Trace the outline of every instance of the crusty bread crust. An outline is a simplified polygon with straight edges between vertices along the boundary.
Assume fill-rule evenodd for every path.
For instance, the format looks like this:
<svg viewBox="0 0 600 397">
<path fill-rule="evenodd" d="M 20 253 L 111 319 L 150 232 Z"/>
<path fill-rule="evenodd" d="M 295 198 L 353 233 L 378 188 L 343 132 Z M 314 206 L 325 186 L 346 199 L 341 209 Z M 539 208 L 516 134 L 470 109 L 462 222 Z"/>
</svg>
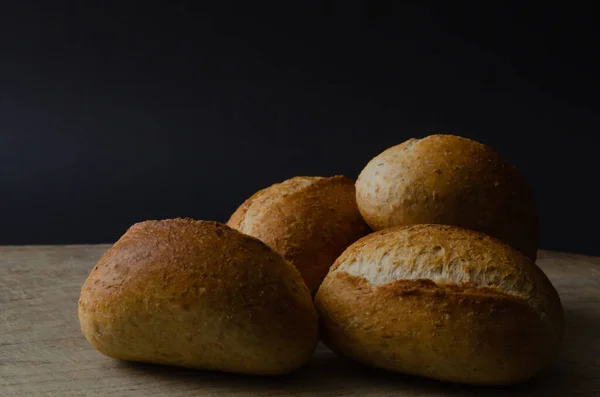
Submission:
<svg viewBox="0 0 600 397">
<path fill-rule="evenodd" d="M 454 227 L 438 225 L 415 225 L 382 230 L 362 238 L 347 249 L 334 264 L 317 293 L 315 301 L 320 318 L 323 340 L 336 352 L 372 366 L 449 381 L 474 384 L 508 384 L 528 379 L 546 368 L 556 356 L 562 342 L 564 329 L 563 309 L 558 294 L 544 273 L 526 257 L 506 244 L 483 234 Z"/>
<path fill-rule="evenodd" d="M 274 249 L 297 267 L 311 291 L 316 291 L 335 259 L 352 243 L 367 233 L 368 228 L 358 210 L 355 199 L 355 189 L 353 181 L 343 176 L 327 177 L 295 177 L 278 184 L 273 185 L 258 192 L 248 199 L 236 210 L 227 223 L 231 227 L 261 240 Z"/>
<path fill-rule="evenodd" d="M 532 259 L 536 258 L 538 246 L 538 224 L 533 196 L 525 180 L 519 172 L 490 147 L 469 139 L 451 135 L 432 135 L 422 139 L 412 139 L 388 149 L 371 160 L 361 172 L 356 183 L 357 204 L 366 222 L 375 230 L 401 225 L 435 223 L 453 225 L 487 234 L 506 242 Z"/>
<path fill-rule="evenodd" d="M 296 269 L 265 244 L 219 223 L 181 219 L 143 222 L 133 225 L 117 243 L 104 254 L 83 285 L 79 302 L 79 317 L 83 332 L 89 342 L 101 352 L 114 358 L 222 371 L 269 375 L 288 373 L 298 368 L 311 357 L 318 339 L 317 317 L 310 294 Z"/>
</svg>

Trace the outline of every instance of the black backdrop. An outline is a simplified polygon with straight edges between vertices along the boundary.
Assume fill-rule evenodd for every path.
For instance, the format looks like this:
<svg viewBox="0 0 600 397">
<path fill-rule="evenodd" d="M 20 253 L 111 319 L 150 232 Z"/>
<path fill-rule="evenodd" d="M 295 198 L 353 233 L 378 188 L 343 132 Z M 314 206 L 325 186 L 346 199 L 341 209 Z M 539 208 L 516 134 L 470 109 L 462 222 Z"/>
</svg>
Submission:
<svg viewBox="0 0 600 397">
<path fill-rule="evenodd" d="M 534 188 L 541 219 L 543 248 L 600 255 L 596 225 L 599 221 L 595 183 L 597 179 L 598 84 L 597 39 L 591 9 L 522 7 L 424 6 L 389 6 L 352 2 L 291 9 L 288 2 L 259 9 L 252 1 L 208 9 L 191 2 L 53 2 L 3 1 L 0 12 L 0 244 L 33 244 L 113 242 L 135 221 L 181 216 L 223 221 L 253 191 L 295 175 L 345 175 L 355 178 L 369 159 L 387 147 L 411 138 L 436 133 L 455 133 L 492 145 L 523 172 Z"/>
</svg>

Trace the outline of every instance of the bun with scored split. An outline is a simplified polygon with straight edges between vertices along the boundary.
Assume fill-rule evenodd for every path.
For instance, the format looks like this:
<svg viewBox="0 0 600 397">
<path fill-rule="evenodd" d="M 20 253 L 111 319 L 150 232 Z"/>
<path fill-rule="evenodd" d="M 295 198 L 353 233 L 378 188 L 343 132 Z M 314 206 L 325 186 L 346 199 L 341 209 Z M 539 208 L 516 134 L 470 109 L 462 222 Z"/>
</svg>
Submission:
<svg viewBox="0 0 600 397">
<path fill-rule="evenodd" d="M 315 301 L 320 318 L 323 339 L 330 348 L 340 354 L 369 365 L 389 370 L 449 381 L 473 384 L 508 384 L 528 379 L 546 368 L 555 358 L 563 337 L 563 310 L 558 294 L 544 273 L 524 255 L 504 243 L 483 234 L 455 227 L 438 225 L 415 225 L 385 229 L 366 236 L 349 247 L 337 260 L 319 289 Z"/>
</svg>

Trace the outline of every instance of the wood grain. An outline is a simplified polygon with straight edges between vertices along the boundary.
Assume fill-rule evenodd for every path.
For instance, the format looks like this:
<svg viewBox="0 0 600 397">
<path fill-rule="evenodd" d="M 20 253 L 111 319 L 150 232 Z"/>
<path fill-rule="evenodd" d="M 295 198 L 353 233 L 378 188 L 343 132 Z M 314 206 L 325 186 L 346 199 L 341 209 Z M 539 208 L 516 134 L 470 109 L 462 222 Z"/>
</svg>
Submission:
<svg viewBox="0 0 600 397">
<path fill-rule="evenodd" d="M 503 388 L 483 388 L 448 384 L 366 368 L 337 357 L 323 346 L 319 347 L 312 360 L 297 373 L 284 377 L 266 378 L 190 370 L 151 365 L 120 362 L 103 356 L 90 347 L 80 333 L 77 317 L 77 302 L 80 288 L 85 278 L 107 246 L 42 246 L 38 247 L 0 247 L 0 397 L 39 396 L 245 396 L 249 397 L 268 396 L 425 396 L 429 397 L 480 396 L 600 396 L 600 258 L 541 251 L 539 262 L 559 291 L 566 311 L 566 345 L 562 357 L 550 371 L 529 383 Z"/>
</svg>

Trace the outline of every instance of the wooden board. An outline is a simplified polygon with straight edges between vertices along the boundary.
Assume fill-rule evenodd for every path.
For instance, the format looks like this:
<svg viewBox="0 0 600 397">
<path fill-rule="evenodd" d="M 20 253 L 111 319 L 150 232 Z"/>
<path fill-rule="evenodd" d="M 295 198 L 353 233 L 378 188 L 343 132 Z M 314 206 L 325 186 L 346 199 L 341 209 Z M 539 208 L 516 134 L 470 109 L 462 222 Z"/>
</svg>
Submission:
<svg viewBox="0 0 600 397">
<path fill-rule="evenodd" d="M 312 360 L 297 373 L 285 377 L 265 378 L 182 369 L 151 365 L 120 362 L 103 356 L 90 347 L 80 332 L 77 317 L 77 303 L 80 287 L 106 246 L 0 247 L 0 397 L 42 396 L 245 396 L 249 397 L 268 396 L 425 396 L 429 397 L 466 396 L 600 396 L 600 258 L 545 252 L 540 253 L 539 265 L 544 269 L 561 294 L 566 314 L 566 343 L 563 355 L 552 369 L 539 378 L 521 385 L 501 388 L 470 387 L 443 383 L 370 369 L 337 357 L 323 346 L 319 347 Z"/>
</svg>

